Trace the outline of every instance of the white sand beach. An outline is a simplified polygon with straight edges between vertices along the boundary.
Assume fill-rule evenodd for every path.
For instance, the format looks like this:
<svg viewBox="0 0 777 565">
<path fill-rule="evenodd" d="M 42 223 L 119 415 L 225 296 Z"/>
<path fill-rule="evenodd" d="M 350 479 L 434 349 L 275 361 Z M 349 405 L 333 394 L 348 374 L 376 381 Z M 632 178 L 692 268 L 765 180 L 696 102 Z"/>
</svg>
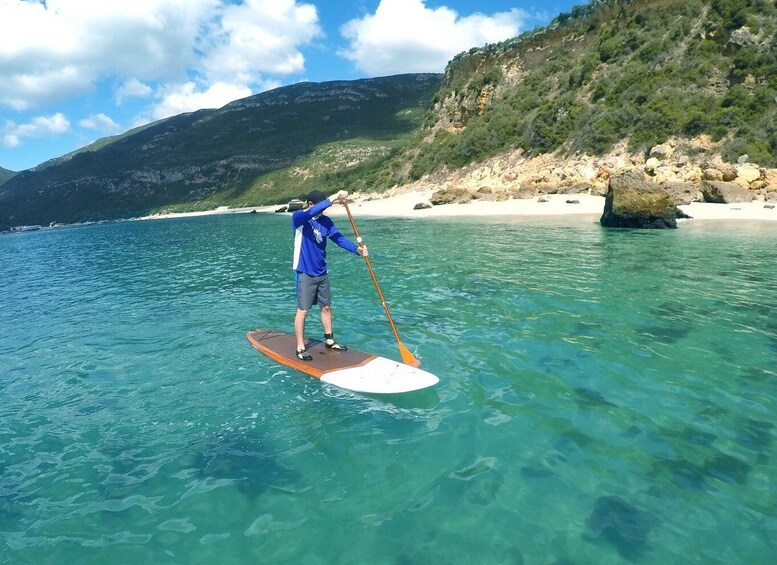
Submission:
<svg viewBox="0 0 777 565">
<path fill-rule="evenodd" d="M 725 204 L 694 202 L 688 205 L 678 206 L 681 210 L 696 220 L 770 220 L 777 221 L 777 203 L 754 202 L 745 203 Z"/>
<path fill-rule="evenodd" d="M 415 204 L 428 203 L 433 191 L 429 190 L 421 192 L 408 192 L 382 198 L 368 199 L 355 194 L 354 201 L 348 205 L 354 215 L 416 218 L 476 216 L 550 215 L 583 214 L 601 215 L 604 205 L 604 198 L 587 194 L 571 195 L 564 194 L 546 195 L 541 198 L 525 199 L 512 199 L 499 202 L 492 201 L 476 200 L 461 204 L 446 204 L 424 209 L 414 210 Z M 333 216 L 346 213 L 344 206 L 335 204 L 326 213 Z"/>
<path fill-rule="evenodd" d="M 420 203 L 429 203 L 433 190 L 394 193 L 382 197 L 371 194 L 353 194 L 349 200 L 350 211 L 356 216 L 415 218 L 505 216 L 548 216 L 581 215 L 600 216 L 604 210 L 605 197 L 587 194 L 551 194 L 529 199 L 511 199 L 498 202 L 494 201 L 476 200 L 463 204 L 450 204 L 415 210 L 415 206 Z M 760 202 L 721 204 L 695 202 L 678 207 L 695 220 L 766 220 L 777 221 L 777 205 Z M 206 215 L 256 212 L 261 213 L 274 213 L 281 205 L 242 208 L 221 207 L 212 211 L 153 215 L 140 219 L 157 219 Z M 326 213 L 332 216 L 344 216 L 347 212 L 342 204 L 334 204 Z"/>
<path fill-rule="evenodd" d="M 354 201 L 348 205 L 354 215 L 370 216 L 419 218 L 465 216 L 535 216 L 586 215 L 601 216 L 604 209 L 605 197 L 586 194 L 552 194 L 530 199 L 512 199 L 499 202 L 478 200 L 463 204 L 448 204 L 425 209 L 413 210 L 416 204 L 428 201 L 432 194 L 432 190 L 421 192 L 407 192 L 380 198 L 372 198 L 354 194 Z M 770 220 L 777 221 L 777 205 L 773 208 L 766 208 L 769 204 L 762 202 L 754 202 L 733 204 L 695 203 L 678 207 L 686 213 L 697 220 Z M 333 216 L 346 214 L 344 206 L 335 204 L 326 213 Z"/>
</svg>

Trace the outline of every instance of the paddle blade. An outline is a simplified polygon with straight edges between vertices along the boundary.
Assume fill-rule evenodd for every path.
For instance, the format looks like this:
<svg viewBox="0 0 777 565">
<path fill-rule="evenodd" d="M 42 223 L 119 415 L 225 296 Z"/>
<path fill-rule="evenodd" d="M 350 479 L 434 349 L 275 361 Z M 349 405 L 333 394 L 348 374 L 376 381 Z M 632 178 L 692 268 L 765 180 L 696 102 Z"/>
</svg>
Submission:
<svg viewBox="0 0 777 565">
<path fill-rule="evenodd" d="M 413 355 L 404 344 L 400 340 L 399 346 L 402 362 L 407 365 L 414 367 L 419 367 L 421 364 L 420 360 L 414 357 Z"/>
</svg>

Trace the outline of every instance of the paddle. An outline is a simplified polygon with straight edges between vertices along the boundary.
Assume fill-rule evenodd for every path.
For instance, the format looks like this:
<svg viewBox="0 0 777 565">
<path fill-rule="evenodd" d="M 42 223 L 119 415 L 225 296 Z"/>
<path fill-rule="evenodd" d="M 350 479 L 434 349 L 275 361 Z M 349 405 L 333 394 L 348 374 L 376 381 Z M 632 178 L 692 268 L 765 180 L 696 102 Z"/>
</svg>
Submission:
<svg viewBox="0 0 777 565">
<path fill-rule="evenodd" d="M 394 323 L 387 304 L 381 290 L 375 274 L 368 256 L 364 256 L 368 268 L 379 297 L 381 301 L 398 344 L 402 360 L 405 364 L 416 367 L 420 366 L 420 361 L 413 356 L 406 346 L 402 343 L 396 327 Z M 364 247 L 363 241 L 358 232 L 352 215 L 348 206 L 347 201 L 343 200 L 344 205 L 359 246 Z"/>
</svg>

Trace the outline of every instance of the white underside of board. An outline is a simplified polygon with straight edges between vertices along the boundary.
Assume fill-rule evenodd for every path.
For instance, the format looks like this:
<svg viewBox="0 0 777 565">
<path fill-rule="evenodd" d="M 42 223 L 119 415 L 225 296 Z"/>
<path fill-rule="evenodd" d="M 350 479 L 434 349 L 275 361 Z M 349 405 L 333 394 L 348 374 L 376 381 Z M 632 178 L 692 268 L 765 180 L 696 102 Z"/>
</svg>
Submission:
<svg viewBox="0 0 777 565">
<path fill-rule="evenodd" d="M 361 366 L 327 372 L 321 376 L 320 380 L 351 391 L 381 394 L 402 393 L 418 390 L 432 386 L 439 382 L 438 377 L 421 369 L 381 357 L 376 358 Z"/>
</svg>

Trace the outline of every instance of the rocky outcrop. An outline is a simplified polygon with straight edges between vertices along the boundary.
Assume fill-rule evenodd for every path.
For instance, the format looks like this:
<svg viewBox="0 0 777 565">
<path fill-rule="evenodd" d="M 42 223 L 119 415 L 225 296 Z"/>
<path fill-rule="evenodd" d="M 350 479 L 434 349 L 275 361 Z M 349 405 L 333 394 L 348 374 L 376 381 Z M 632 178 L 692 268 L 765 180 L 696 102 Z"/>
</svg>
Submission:
<svg viewBox="0 0 777 565">
<path fill-rule="evenodd" d="M 505 191 L 496 190 L 488 186 L 483 186 L 472 193 L 472 198 L 477 200 L 492 201 L 502 201 L 507 200 L 511 195 Z"/>
<path fill-rule="evenodd" d="M 655 183 L 647 181 L 639 170 L 633 169 L 617 175 L 611 176 L 605 201 L 604 211 L 600 221 L 601 225 L 605 227 L 626 228 L 642 228 L 655 229 L 676 228 L 676 208 L 674 199 L 666 189 Z"/>
<path fill-rule="evenodd" d="M 454 202 L 460 203 L 473 199 L 491 200 L 518 199 L 532 199 L 548 194 L 588 194 L 606 196 L 609 189 L 609 179 L 633 168 L 643 174 L 645 180 L 660 186 L 671 196 L 675 205 L 685 205 L 695 202 L 735 202 L 727 199 L 736 197 L 765 202 L 777 202 L 777 169 L 764 168 L 750 162 L 746 155 L 736 163 L 725 163 L 717 152 L 717 145 L 704 136 L 692 140 L 672 140 L 652 148 L 648 155 L 628 153 L 625 141 L 607 155 L 595 156 L 580 154 L 569 155 L 561 152 L 527 158 L 523 150 L 518 149 L 457 170 L 443 170 L 402 187 L 403 190 L 432 190 L 437 193 L 435 205 Z M 711 182 L 727 183 L 742 190 L 723 189 L 723 198 L 709 188 Z M 708 187 L 706 196 L 702 189 L 703 185 Z M 463 195 L 465 189 L 470 195 Z"/>
<path fill-rule="evenodd" d="M 731 52 L 746 47 L 758 44 L 759 42 L 758 37 L 752 33 L 752 31 L 746 26 L 734 30 L 730 33 L 729 40 L 726 46 L 727 51 Z"/>
<path fill-rule="evenodd" d="M 729 204 L 734 203 L 751 202 L 753 199 L 753 195 L 750 190 L 743 188 L 739 185 L 734 183 L 711 181 L 704 181 L 701 187 L 702 194 L 705 202 L 714 203 L 724 203 Z"/>
<path fill-rule="evenodd" d="M 429 202 L 433 205 L 440 205 L 456 203 L 464 203 L 469 202 L 473 198 L 471 193 L 465 188 L 458 187 L 454 188 L 445 188 L 432 194 Z"/>
<path fill-rule="evenodd" d="M 304 208 L 305 204 L 302 200 L 298 199 L 294 199 L 290 200 L 287 206 L 287 211 L 292 212 L 299 210 Z"/>
<path fill-rule="evenodd" d="M 764 190 L 771 192 L 777 192 L 777 169 L 766 169 L 764 176 Z"/>
<path fill-rule="evenodd" d="M 698 201 L 702 199 L 702 194 L 698 185 L 692 183 L 672 181 L 668 181 L 660 184 L 672 197 L 676 205 L 687 205 L 694 201 Z"/>
</svg>

